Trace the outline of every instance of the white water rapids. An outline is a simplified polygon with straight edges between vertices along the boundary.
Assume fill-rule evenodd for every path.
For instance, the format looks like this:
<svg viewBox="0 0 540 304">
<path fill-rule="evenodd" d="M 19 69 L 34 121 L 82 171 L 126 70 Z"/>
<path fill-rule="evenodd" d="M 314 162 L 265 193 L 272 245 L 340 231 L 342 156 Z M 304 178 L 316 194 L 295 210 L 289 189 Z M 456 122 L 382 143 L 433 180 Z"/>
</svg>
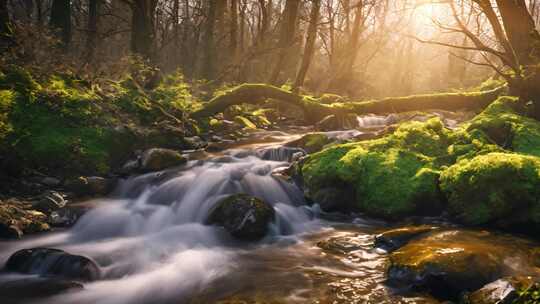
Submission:
<svg viewBox="0 0 540 304">
<path fill-rule="evenodd" d="M 84 290 L 55 297 L 46 303 L 181 303 L 213 280 L 227 275 L 234 265 L 236 248 L 239 244 L 221 228 L 204 225 L 209 210 L 219 199 L 234 193 L 246 193 L 261 198 L 274 206 L 277 217 L 270 234 L 260 243 L 268 243 L 290 238 L 319 226 L 310 208 L 306 207 L 301 191 L 291 184 L 271 175 L 273 170 L 287 165 L 292 153 L 299 152 L 292 149 L 277 148 L 253 152 L 246 150 L 232 151 L 227 155 L 203 161 L 190 161 L 183 169 L 144 175 L 124 181 L 117 191 L 117 199 L 104 199 L 99 202 L 99 207 L 85 214 L 71 230 L 31 240 L 14 243 L 8 248 L 0 250 L 2 261 L 18 249 L 40 247 L 59 248 L 71 253 L 90 257 L 100 264 L 103 275 L 102 280 L 84 285 Z"/>
</svg>

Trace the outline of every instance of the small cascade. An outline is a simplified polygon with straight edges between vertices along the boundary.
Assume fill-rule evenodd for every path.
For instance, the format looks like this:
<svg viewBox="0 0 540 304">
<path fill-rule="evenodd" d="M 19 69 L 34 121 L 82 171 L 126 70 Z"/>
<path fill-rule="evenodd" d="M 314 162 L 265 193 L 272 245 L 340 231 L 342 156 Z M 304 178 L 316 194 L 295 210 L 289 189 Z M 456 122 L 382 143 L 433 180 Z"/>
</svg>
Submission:
<svg viewBox="0 0 540 304">
<path fill-rule="evenodd" d="M 306 153 L 301 149 L 277 146 L 251 150 L 230 150 L 223 155 L 205 160 L 192 160 L 182 168 L 133 177 L 122 182 L 116 191 L 114 199 L 102 199 L 98 207 L 88 212 L 68 231 L 18 243 L 9 250 L 10 254 L 22 248 L 57 248 L 62 250 L 47 252 L 46 259 L 30 258 L 31 267 L 22 273 L 49 274 L 68 272 L 73 263 L 72 257 L 86 256 L 97 262 L 100 274 L 104 281 L 86 284 L 83 291 L 55 298 L 54 303 L 131 303 L 166 302 L 172 299 L 188 298 L 199 286 L 204 285 L 226 274 L 231 264 L 232 253 L 238 244 L 223 228 L 205 225 L 210 209 L 221 199 L 234 193 L 245 193 L 259 198 L 272 205 L 276 212 L 276 219 L 270 230 L 270 234 L 258 244 L 270 243 L 281 238 L 294 238 L 298 235 L 320 226 L 311 208 L 306 206 L 302 190 L 271 174 L 275 169 L 287 166 L 289 161 Z M 38 270 L 35 265 L 45 265 L 49 270 Z M 58 260 L 66 251 L 73 255 Z M 6 259 L 7 251 L 0 257 Z"/>
<path fill-rule="evenodd" d="M 396 122 L 397 120 L 395 116 L 395 115 L 382 116 L 376 115 L 367 115 L 363 116 L 357 116 L 358 126 L 361 129 L 377 128 L 381 128 L 387 126 Z"/>
</svg>

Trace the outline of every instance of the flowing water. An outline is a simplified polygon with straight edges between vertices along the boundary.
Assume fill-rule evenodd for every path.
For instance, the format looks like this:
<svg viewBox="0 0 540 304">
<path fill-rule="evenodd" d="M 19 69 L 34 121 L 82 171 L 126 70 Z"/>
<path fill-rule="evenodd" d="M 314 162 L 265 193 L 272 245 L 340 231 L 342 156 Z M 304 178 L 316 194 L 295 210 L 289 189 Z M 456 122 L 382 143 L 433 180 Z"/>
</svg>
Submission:
<svg viewBox="0 0 540 304">
<path fill-rule="evenodd" d="M 386 255 L 372 248 L 374 235 L 384 227 L 384 223 L 369 220 L 362 217 L 339 218 L 321 214 L 316 206 L 308 207 L 299 188 L 271 174 L 274 170 L 288 166 L 290 160 L 303 152 L 293 148 L 285 148 L 275 143 L 265 143 L 228 150 L 218 155 L 206 155 L 204 160 L 194 159 L 182 168 L 139 176 L 123 181 L 112 198 L 93 201 L 97 207 L 85 214 L 72 229 L 14 242 L 0 243 L 0 263 L 4 263 L 11 254 L 20 249 L 39 247 L 56 248 L 92 258 L 101 267 L 102 277 L 99 281 L 84 284 L 84 289 L 42 300 L 37 303 L 107 303 L 116 304 L 139 303 L 422 303 L 437 303 L 428 297 L 407 297 L 395 295 L 384 284 Z M 234 240 L 222 228 L 204 225 L 209 209 L 220 199 L 229 194 L 241 192 L 256 196 L 273 205 L 278 217 L 271 228 L 271 233 L 258 243 L 247 244 Z M 354 246 L 344 252 L 327 252 L 318 247 L 316 243 L 329 238 L 348 238 Z M 2 274 L 0 282 L 14 279 L 15 274 Z M 272 138 L 280 141 L 291 138 L 281 133 Z M 338 132 L 331 136 L 348 136 Z M 379 119 L 369 123 L 380 124 Z"/>
</svg>

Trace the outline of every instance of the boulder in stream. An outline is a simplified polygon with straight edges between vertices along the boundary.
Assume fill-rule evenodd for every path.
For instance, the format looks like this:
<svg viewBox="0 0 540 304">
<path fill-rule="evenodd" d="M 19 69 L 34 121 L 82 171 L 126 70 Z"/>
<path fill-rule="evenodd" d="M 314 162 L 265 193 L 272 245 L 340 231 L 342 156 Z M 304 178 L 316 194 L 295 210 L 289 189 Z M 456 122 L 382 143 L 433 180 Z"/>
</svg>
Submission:
<svg viewBox="0 0 540 304">
<path fill-rule="evenodd" d="M 64 251 L 58 249 L 41 248 L 23 249 L 16 252 L 6 261 L 5 270 L 15 272 L 31 274 L 37 274 L 47 276 L 56 276 L 68 279 L 84 281 L 93 281 L 99 279 L 101 275 L 99 267 L 94 261 L 89 258 L 83 256 L 70 254 Z"/>
<path fill-rule="evenodd" d="M 158 148 L 154 148 L 145 151 L 142 155 L 140 161 L 140 171 L 147 172 L 160 171 L 165 169 L 182 165 L 186 163 L 187 159 L 178 152 L 173 150 L 167 149 Z"/>
<path fill-rule="evenodd" d="M 102 177 L 93 176 L 89 177 L 84 177 L 83 176 L 70 180 L 66 182 L 66 188 L 71 191 L 77 195 L 82 196 L 102 196 L 107 194 L 112 191 L 115 185 L 115 180 Z"/>
<path fill-rule="evenodd" d="M 439 228 L 435 226 L 425 225 L 419 226 L 410 226 L 393 229 L 384 232 L 376 236 L 374 244 L 374 247 L 381 248 L 387 251 L 393 251 L 401 247 L 406 244 L 413 239 L 420 236 Z"/>
<path fill-rule="evenodd" d="M 530 245 L 525 241 L 515 237 L 499 236 L 483 231 L 447 230 L 449 231 L 435 231 L 422 238 L 412 241 L 390 254 L 390 266 L 387 272 L 388 282 L 393 286 L 424 290 L 439 298 L 446 299 L 457 299 L 463 292 L 471 292 L 479 289 L 485 285 L 509 274 L 525 271 L 533 271 L 530 262 Z M 511 257 L 513 263 L 507 263 Z"/>
<path fill-rule="evenodd" d="M 246 240 L 259 240 L 267 234 L 269 225 L 275 218 L 275 211 L 271 205 L 258 198 L 250 196 L 246 194 L 234 194 L 219 201 L 210 211 L 208 221 L 209 224 L 215 224 L 223 226 L 231 235 L 239 239 Z"/>
</svg>

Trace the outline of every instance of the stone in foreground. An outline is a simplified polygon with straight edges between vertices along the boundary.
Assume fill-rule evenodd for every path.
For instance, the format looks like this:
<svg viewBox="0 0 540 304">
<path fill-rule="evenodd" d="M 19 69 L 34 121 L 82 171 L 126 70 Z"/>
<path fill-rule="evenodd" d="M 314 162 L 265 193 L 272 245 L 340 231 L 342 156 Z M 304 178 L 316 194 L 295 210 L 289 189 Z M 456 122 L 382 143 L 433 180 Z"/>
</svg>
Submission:
<svg viewBox="0 0 540 304">
<path fill-rule="evenodd" d="M 99 267 L 94 261 L 86 257 L 77 255 L 73 255 L 61 250 L 45 248 L 35 248 L 33 249 L 27 249 L 19 250 L 10 257 L 6 263 L 5 270 L 8 271 L 32 274 L 37 274 L 47 276 L 56 276 L 68 279 L 84 281 L 93 281 L 99 279 L 101 275 Z"/>
</svg>

